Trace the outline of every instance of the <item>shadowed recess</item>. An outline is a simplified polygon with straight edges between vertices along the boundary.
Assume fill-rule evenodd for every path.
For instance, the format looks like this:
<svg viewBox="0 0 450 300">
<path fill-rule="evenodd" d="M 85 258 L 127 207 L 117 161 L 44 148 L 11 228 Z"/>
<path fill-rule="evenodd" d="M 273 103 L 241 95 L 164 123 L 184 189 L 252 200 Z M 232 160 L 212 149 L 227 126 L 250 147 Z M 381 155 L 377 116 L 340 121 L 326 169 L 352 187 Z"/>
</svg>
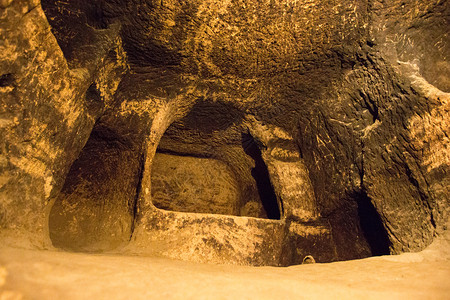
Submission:
<svg viewBox="0 0 450 300">
<path fill-rule="evenodd" d="M 355 195 L 355 197 L 358 207 L 358 213 L 361 227 L 363 231 L 364 236 L 370 247 L 373 256 L 389 255 L 391 242 L 390 241 L 382 220 L 376 209 L 365 191 L 361 191 Z"/>
<path fill-rule="evenodd" d="M 269 219 L 280 219 L 281 213 L 278 204 L 276 195 L 270 180 L 269 172 L 261 154 L 261 151 L 256 140 L 248 133 L 242 133 L 242 145 L 246 154 L 250 156 L 255 162 L 255 166 L 252 170 L 251 173 L 256 182 L 259 194 L 261 201 Z"/>
<path fill-rule="evenodd" d="M 97 124 L 94 128 L 88 141 L 79 156 L 71 166 L 62 189 L 56 199 L 49 216 L 49 225 L 50 237 L 54 246 L 60 248 L 74 251 L 97 252 L 113 249 L 128 241 L 131 235 L 135 214 L 135 201 L 136 187 L 139 182 L 140 162 L 139 155 L 132 147 L 128 141 L 109 128 Z"/>
<path fill-rule="evenodd" d="M 10 73 L 6 74 L 4 74 L 0 76 L 0 87 L 4 87 L 11 86 L 14 84 L 15 78 L 14 80 L 14 75 Z"/>
<path fill-rule="evenodd" d="M 225 130 L 233 125 L 241 122 L 244 114 L 239 110 L 228 104 L 211 102 L 212 101 L 203 101 L 196 103 L 190 112 L 182 121 L 184 125 L 189 128 L 210 134 L 215 131 Z"/>
</svg>

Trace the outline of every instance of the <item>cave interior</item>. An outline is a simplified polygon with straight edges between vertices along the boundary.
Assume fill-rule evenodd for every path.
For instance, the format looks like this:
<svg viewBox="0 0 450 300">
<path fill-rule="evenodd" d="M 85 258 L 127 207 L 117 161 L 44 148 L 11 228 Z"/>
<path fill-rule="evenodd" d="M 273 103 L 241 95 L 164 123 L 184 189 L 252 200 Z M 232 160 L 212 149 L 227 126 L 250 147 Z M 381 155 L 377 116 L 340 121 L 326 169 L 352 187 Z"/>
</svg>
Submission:
<svg viewBox="0 0 450 300">
<path fill-rule="evenodd" d="M 4 105 L 0 123 L 2 138 L 0 229 L 5 232 L 33 248 L 54 248 L 73 252 L 154 255 L 197 262 L 259 266 L 291 266 L 310 260 L 322 263 L 423 250 L 444 231 L 449 209 L 449 65 L 449 4 L 445 1 L 323 1 L 228 1 L 198 0 L 176 1 L 73 0 L 1 1 L 1 27 L 9 42 L 1 56 L 0 91 Z M 16 25 L 26 21 L 23 30 Z"/>
</svg>

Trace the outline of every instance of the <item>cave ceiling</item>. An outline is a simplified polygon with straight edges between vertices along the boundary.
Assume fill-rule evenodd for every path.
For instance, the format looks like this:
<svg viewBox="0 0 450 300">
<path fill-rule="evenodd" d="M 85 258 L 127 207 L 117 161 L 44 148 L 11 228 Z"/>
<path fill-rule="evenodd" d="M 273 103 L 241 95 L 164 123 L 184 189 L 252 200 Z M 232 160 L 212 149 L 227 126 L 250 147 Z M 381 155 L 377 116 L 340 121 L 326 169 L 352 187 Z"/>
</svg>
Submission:
<svg viewBox="0 0 450 300">
<path fill-rule="evenodd" d="M 287 127 L 287 118 L 295 119 L 293 110 L 308 109 L 318 98 L 327 97 L 333 82 L 340 81 L 354 66 L 362 61 L 369 44 L 367 3 L 348 1 L 332 2 L 292 1 L 97 1 L 85 3 L 72 1 L 64 2 L 43 1 L 47 14 L 56 16 L 50 19 L 60 44 L 67 57 L 75 57 L 77 35 L 70 40 L 70 27 L 66 23 L 68 18 L 75 18 L 75 30 L 82 32 L 86 26 L 80 19 L 100 32 L 119 24 L 121 36 L 130 67 L 133 83 L 138 80 L 146 81 L 145 88 L 157 95 L 181 94 L 185 90 L 194 88 L 201 98 L 214 101 L 231 102 L 242 110 L 254 113 L 258 111 L 276 123 L 279 115 L 284 115 L 283 120 L 278 120 L 279 125 Z M 120 88 L 132 90 L 137 84 L 122 84 Z M 70 10 L 77 12 L 72 15 L 82 14 L 82 18 L 71 16 Z M 67 4 L 67 11 L 59 9 Z"/>
</svg>

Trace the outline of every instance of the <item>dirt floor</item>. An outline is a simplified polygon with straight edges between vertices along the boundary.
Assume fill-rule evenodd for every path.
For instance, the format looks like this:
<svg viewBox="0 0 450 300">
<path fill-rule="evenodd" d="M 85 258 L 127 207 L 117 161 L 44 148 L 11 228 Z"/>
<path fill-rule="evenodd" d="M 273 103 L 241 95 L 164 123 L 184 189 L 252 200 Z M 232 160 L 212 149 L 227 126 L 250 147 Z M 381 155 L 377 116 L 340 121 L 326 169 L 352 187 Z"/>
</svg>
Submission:
<svg viewBox="0 0 450 300">
<path fill-rule="evenodd" d="M 195 299 L 450 299 L 450 242 L 449 233 L 436 240 L 432 245 L 422 252 L 334 263 L 302 265 L 284 268 L 266 267 L 252 267 L 198 264 L 153 257 L 141 257 L 110 255 L 95 255 L 54 251 L 38 251 L 0 246 L 0 299 Z"/>
</svg>

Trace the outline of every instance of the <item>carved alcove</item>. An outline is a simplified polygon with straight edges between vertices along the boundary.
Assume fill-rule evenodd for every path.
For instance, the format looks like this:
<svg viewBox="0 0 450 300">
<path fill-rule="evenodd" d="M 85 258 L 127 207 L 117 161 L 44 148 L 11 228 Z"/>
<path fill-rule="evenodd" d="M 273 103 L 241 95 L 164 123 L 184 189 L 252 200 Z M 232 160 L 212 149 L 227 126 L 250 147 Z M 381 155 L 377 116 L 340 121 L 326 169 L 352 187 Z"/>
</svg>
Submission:
<svg viewBox="0 0 450 300">
<path fill-rule="evenodd" d="M 183 119 L 172 124 L 162 137 L 152 164 L 152 201 L 156 207 L 169 210 L 177 211 L 207 213 L 275 219 L 280 219 L 280 210 L 276 196 L 272 186 L 267 168 L 258 145 L 243 124 L 243 114 L 238 110 L 226 104 L 208 102 L 199 102 Z"/>
</svg>

